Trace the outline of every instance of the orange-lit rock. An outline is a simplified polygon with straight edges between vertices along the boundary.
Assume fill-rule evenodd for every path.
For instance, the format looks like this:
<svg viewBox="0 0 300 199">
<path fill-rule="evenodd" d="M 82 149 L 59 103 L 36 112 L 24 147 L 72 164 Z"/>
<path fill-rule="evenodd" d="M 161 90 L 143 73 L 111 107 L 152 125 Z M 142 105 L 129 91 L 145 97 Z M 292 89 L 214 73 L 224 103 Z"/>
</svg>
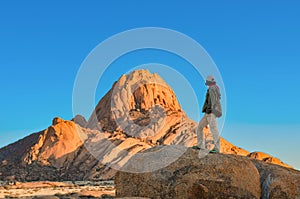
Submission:
<svg viewBox="0 0 300 199">
<path fill-rule="evenodd" d="M 159 145 L 178 145 L 189 147 L 196 145 L 196 122 L 189 119 L 182 109 L 173 91 L 159 75 L 153 74 L 146 70 L 139 70 L 122 76 L 99 102 L 88 122 L 81 116 L 76 116 L 70 121 L 59 118 L 54 118 L 51 126 L 44 130 L 30 135 L 14 143 L 0 149 L 0 179 L 35 180 L 97 180 L 113 178 L 116 172 L 113 166 L 122 167 L 135 154 Z M 221 153 L 246 156 L 267 162 L 289 167 L 278 159 L 264 154 L 253 153 L 249 155 L 249 152 L 221 138 Z M 208 127 L 205 131 L 207 137 L 209 133 Z"/>
</svg>

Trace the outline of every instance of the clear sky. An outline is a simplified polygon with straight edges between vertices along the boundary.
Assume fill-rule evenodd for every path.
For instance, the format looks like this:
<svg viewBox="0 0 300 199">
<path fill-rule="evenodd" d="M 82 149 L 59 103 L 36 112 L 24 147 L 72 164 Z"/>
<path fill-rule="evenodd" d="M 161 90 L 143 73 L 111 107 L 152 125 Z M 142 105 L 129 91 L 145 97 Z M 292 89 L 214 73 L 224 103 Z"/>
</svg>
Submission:
<svg viewBox="0 0 300 199">
<path fill-rule="evenodd" d="M 44 129 L 50 125 L 53 117 L 59 116 L 65 119 L 72 119 L 72 94 L 74 81 L 79 67 L 89 52 L 101 42 L 114 34 L 130 29 L 149 26 L 168 28 L 179 31 L 193 38 L 204 47 L 218 66 L 226 86 L 227 102 L 227 117 L 222 136 L 235 144 L 251 151 L 257 150 L 267 152 L 300 169 L 300 121 L 299 117 L 300 107 L 299 77 L 300 71 L 300 1 L 255 0 L 211 1 L 170 1 L 166 0 L 140 1 L 135 0 L 125 1 L 25 1 L 3 0 L 0 4 L 0 64 L 1 68 L 0 91 L 0 146 L 3 146 L 29 134 Z M 189 68 L 188 64 L 181 59 L 163 52 L 149 50 L 149 52 L 135 52 L 117 60 L 100 83 L 96 98 L 100 99 L 119 76 L 131 67 L 147 63 L 159 63 L 178 68 Z M 176 81 L 167 75 L 162 74 L 163 78 L 173 87 L 183 107 L 191 118 L 198 121 L 201 115 L 191 106 L 189 97 Z M 205 91 L 203 80 L 188 75 L 184 77 L 190 82 L 198 97 L 202 99 Z"/>
</svg>

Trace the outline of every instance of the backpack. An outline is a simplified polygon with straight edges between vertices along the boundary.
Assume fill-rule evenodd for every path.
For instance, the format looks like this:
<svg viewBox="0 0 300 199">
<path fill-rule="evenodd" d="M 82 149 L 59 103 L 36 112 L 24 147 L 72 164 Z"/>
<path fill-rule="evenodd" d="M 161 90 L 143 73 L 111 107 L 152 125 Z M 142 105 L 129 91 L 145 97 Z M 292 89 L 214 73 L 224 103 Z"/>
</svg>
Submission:
<svg viewBox="0 0 300 199">
<path fill-rule="evenodd" d="M 214 103 L 215 102 L 212 108 L 212 112 L 215 116 L 219 118 L 220 117 L 222 116 L 222 107 L 220 101 L 221 95 L 219 89 L 219 87 L 218 86 L 214 86 L 214 88 L 212 88 L 214 91 L 216 95 L 216 99 L 214 99 Z"/>
<path fill-rule="evenodd" d="M 222 116 L 222 108 L 219 100 L 218 99 L 218 103 L 215 104 L 213 108 L 212 106 L 212 112 L 215 116 L 219 118 L 220 117 Z"/>
</svg>

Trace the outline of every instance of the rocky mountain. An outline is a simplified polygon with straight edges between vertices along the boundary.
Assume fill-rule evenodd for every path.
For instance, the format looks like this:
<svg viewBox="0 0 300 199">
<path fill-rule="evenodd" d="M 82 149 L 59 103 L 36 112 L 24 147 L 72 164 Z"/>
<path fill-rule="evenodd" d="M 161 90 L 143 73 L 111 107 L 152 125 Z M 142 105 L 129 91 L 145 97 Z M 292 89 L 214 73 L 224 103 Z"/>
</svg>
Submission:
<svg viewBox="0 0 300 199">
<path fill-rule="evenodd" d="M 54 118 L 51 126 L 44 130 L 33 134 L 5 147 L 0 150 L 0 180 L 17 180 L 21 181 L 42 180 L 96 180 L 113 178 L 117 170 L 121 169 L 133 156 L 150 148 L 167 145 L 186 147 L 190 147 L 196 144 L 196 136 L 195 131 L 197 123 L 189 119 L 181 107 L 174 92 L 158 74 L 152 74 L 146 70 L 138 70 L 122 76 L 99 102 L 88 121 L 83 117 L 78 115 L 70 121 L 58 118 Z M 240 148 L 221 138 L 221 152 L 227 154 L 233 154 L 245 156 L 267 162 L 289 167 L 278 159 L 262 153 L 252 153 Z M 206 128 L 207 137 L 210 129 Z"/>
<path fill-rule="evenodd" d="M 114 84 L 112 88 L 100 101 L 96 107 L 94 112 L 88 122 L 87 128 L 96 129 L 100 131 L 107 131 L 111 133 L 115 131 L 123 131 L 127 136 L 142 139 L 147 139 L 147 142 L 154 144 L 175 144 L 192 145 L 194 141 L 194 130 L 197 124 L 193 121 L 189 119 L 182 109 L 178 101 L 174 92 L 158 74 L 152 74 L 146 70 L 137 70 L 128 75 L 124 75 Z"/>
</svg>

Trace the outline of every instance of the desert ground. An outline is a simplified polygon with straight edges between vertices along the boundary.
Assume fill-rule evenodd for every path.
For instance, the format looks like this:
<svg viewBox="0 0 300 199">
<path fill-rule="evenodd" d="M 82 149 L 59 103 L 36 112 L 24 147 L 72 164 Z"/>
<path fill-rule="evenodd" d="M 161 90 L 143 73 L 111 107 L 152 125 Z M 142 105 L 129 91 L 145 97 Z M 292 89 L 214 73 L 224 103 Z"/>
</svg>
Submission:
<svg viewBox="0 0 300 199">
<path fill-rule="evenodd" d="M 86 181 L 64 182 L 52 182 L 48 181 L 36 182 L 5 182 L 1 181 L 0 184 L 0 198 L 18 198 L 27 199 L 31 198 L 42 199 L 55 199 L 62 198 L 60 199 L 91 198 L 114 198 L 115 194 L 114 184 L 113 181 L 104 181 L 96 182 Z"/>
</svg>

